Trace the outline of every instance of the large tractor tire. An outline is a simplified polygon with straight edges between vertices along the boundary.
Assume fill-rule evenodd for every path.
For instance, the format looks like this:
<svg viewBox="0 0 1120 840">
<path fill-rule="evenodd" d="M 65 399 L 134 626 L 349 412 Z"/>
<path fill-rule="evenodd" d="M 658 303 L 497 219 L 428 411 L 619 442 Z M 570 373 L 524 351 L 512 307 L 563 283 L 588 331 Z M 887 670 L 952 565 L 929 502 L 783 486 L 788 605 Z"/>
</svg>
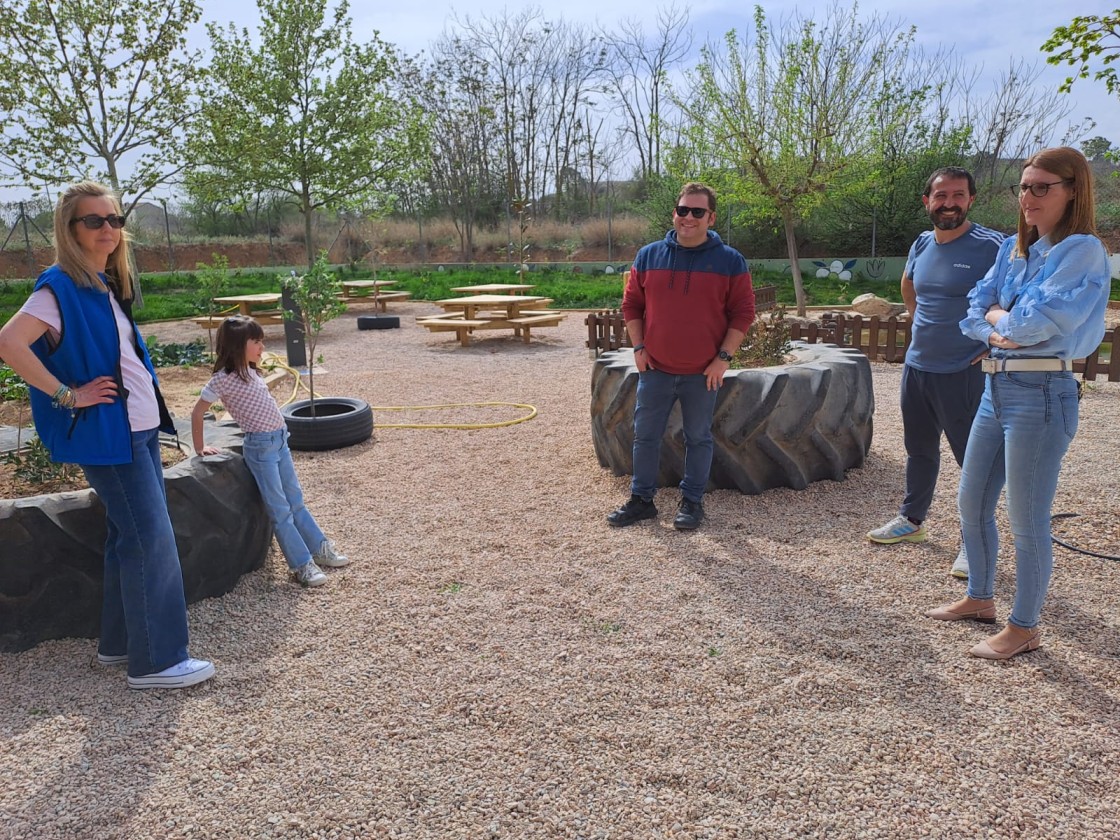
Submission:
<svg viewBox="0 0 1120 840">
<path fill-rule="evenodd" d="M 0 640 L 0 651 L 22 651 L 44 640 L 71 637 L 92 638 L 99 635 L 102 594 L 103 550 L 107 529 L 103 507 L 92 489 L 0 501 Z M 188 604 L 231 591 L 242 575 L 262 566 L 272 541 L 272 529 L 257 487 L 239 454 L 230 451 L 217 456 L 193 457 L 165 470 L 168 506 L 177 544 Z M 240 448 L 240 434 L 227 429 L 211 434 L 208 426 L 207 442 L 220 447 Z"/>
<path fill-rule="evenodd" d="M 749 495 L 777 487 L 803 488 L 820 479 L 842 480 L 847 469 L 862 466 L 871 445 L 874 401 L 869 361 L 856 349 L 793 342 L 793 362 L 784 366 L 727 371 L 720 390 L 713 420 L 714 454 L 709 489 L 737 489 Z M 593 442 L 600 464 L 618 475 L 632 474 L 633 419 L 639 374 L 633 363 L 632 349 L 607 352 L 597 360 L 593 371 L 591 409 Z M 677 405 L 670 415 L 661 451 L 658 486 L 677 485 L 683 476 L 684 442 L 680 409 Z"/>
</svg>

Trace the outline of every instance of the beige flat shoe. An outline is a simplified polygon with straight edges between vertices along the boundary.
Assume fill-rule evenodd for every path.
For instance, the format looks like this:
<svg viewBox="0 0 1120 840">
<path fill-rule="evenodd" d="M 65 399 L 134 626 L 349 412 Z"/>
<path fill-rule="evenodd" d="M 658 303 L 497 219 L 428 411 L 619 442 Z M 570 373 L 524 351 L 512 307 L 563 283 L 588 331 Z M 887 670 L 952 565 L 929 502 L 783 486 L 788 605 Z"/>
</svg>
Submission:
<svg viewBox="0 0 1120 840">
<path fill-rule="evenodd" d="M 1023 653 L 1035 650 L 1040 646 L 1041 632 L 1037 629 L 1028 638 L 1015 648 L 1005 652 L 994 649 L 990 643 L 991 639 L 985 640 L 970 649 L 969 653 L 977 657 L 990 660 L 1006 660 Z"/>
<path fill-rule="evenodd" d="M 979 601 L 966 598 L 945 606 L 926 610 L 925 615 L 936 620 L 945 621 L 973 620 L 985 623 L 994 623 L 996 613 L 994 600 Z"/>
</svg>

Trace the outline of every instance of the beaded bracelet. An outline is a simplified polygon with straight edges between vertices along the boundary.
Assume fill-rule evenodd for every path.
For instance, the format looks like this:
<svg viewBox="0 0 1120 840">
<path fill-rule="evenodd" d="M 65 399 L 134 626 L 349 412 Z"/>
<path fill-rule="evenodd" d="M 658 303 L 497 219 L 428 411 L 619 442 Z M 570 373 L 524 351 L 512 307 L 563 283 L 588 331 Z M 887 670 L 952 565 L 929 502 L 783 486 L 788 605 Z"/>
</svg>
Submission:
<svg viewBox="0 0 1120 840">
<path fill-rule="evenodd" d="M 58 409 L 71 409 L 75 407 L 77 399 L 73 390 L 62 383 L 53 395 L 51 402 L 52 407 Z"/>
</svg>

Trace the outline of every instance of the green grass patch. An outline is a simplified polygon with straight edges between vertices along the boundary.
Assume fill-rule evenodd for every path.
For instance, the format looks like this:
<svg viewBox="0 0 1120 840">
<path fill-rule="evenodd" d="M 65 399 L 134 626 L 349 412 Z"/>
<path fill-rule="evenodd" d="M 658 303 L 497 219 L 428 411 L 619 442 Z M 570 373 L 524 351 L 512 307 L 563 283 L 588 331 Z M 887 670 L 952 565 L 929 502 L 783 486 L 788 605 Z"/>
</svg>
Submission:
<svg viewBox="0 0 1120 840">
<path fill-rule="evenodd" d="M 554 299 L 554 307 L 574 309 L 609 309 L 621 306 L 623 283 L 621 274 L 575 273 L 568 269 L 533 270 L 524 279 L 535 286 L 533 293 Z M 436 300 L 456 296 L 453 287 L 494 283 L 517 283 L 520 279 L 511 267 L 464 267 L 443 270 L 385 269 L 377 271 L 376 279 L 397 281 L 396 290 L 412 292 L 412 300 Z M 145 306 L 135 312 L 138 322 L 186 318 L 205 313 L 205 304 L 200 297 L 198 281 L 193 271 L 144 274 L 141 279 Z M 819 278 L 808 276 L 804 278 L 808 306 L 845 306 L 856 296 L 869 292 L 896 303 L 902 302 L 898 282 L 871 281 L 858 274 L 849 281 L 842 281 L 835 277 Z M 280 292 L 280 281 L 291 269 L 231 269 L 225 295 Z M 0 282 L 0 323 L 6 322 L 23 303 L 34 287 L 31 281 Z M 754 286 L 773 285 L 777 287 L 777 302 L 792 308 L 796 303 L 792 278 L 787 272 L 759 271 L 753 275 Z M 374 279 L 374 272 L 368 267 L 353 269 L 343 266 L 335 269 L 341 280 Z M 1119 283 L 1112 286 L 1111 299 L 1120 300 Z"/>
</svg>

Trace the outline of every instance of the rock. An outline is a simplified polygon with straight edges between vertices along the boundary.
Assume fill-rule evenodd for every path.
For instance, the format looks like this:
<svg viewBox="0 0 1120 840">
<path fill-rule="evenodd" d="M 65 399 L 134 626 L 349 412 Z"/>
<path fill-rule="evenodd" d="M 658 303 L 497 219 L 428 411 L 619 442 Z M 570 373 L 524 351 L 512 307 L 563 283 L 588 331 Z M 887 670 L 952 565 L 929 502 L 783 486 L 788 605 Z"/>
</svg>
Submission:
<svg viewBox="0 0 1120 840">
<path fill-rule="evenodd" d="M 858 296 L 852 301 L 850 308 L 854 312 L 867 317 L 876 316 L 883 318 L 899 315 L 907 311 L 905 305 L 893 303 L 871 293 L 867 293 Z"/>
<path fill-rule="evenodd" d="M 46 639 L 98 636 L 102 595 L 103 551 L 106 533 L 104 510 L 92 489 L 0 501 L 0 581 L 0 651 L 23 651 Z M 256 484 L 240 456 L 241 434 L 236 425 L 220 424 L 207 428 L 208 443 L 231 451 L 204 458 L 193 457 L 164 470 L 168 504 L 180 558 L 188 604 L 231 591 L 242 575 L 262 567 L 272 540 L 272 528 Z M 180 422 L 180 438 L 189 441 L 189 420 Z"/>
</svg>

